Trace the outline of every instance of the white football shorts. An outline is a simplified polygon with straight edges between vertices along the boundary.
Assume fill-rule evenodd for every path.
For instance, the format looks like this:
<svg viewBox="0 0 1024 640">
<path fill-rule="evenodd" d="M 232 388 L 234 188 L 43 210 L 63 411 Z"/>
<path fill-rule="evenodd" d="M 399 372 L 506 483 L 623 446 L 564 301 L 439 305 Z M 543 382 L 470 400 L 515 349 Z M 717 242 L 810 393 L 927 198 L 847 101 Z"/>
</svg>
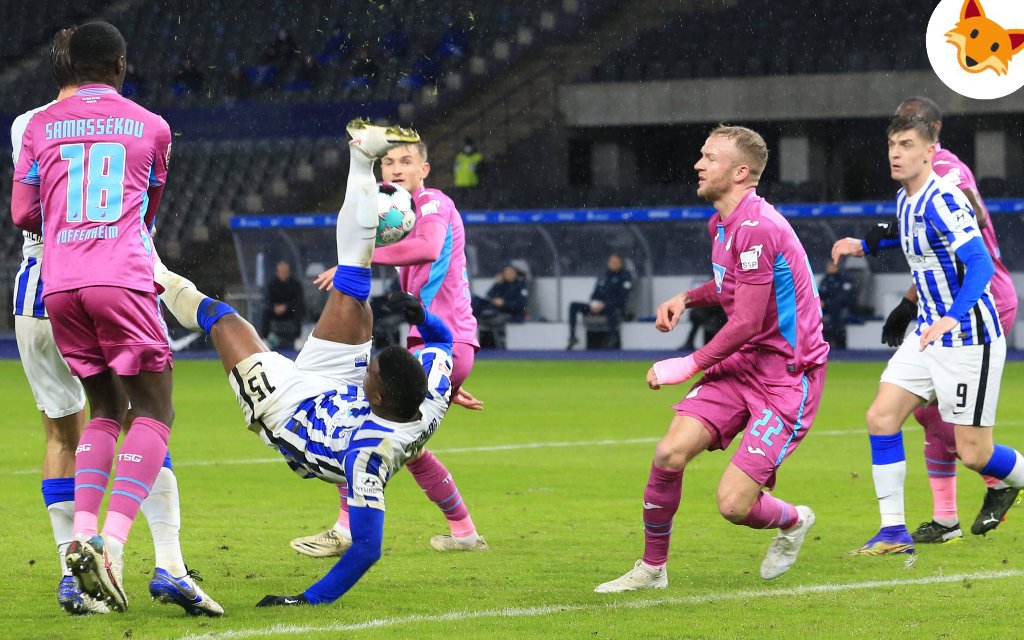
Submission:
<svg viewBox="0 0 1024 640">
<path fill-rule="evenodd" d="M 273 433 L 286 425 L 302 402 L 326 392 L 345 388 L 350 385 L 362 387 L 370 357 L 372 340 L 360 345 L 349 345 L 320 339 L 310 336 L 295 361 L 275 352 L 256 353 L 243 360 L 229 373 L 229 381 L 251 430 L 260 433 L 264 426 Z"/>
<path fill-rule="evenodd" d="M 1005 337 L 1000 337 L 990 344 L 955 347 L 944 347 L 933 344 L 921 352 L 917 334 L 910 334 L 892 357 L 881 377 L 881 382 L 894 384 L 924 399 L 928 403 L 937 399 L 942 419 L 955 425 L 988 427 L 994 425 L 1006 352 Z"/>
<path fill-rule="evenodd" d="M 55 343 L 49 319 L 16 315 L 15 320 L 15 334 L 22 364 L 38 409 L 52 420 L 74 414 L 85 408 L 86 398 L 81 382 L 71 372 Z"/>
</svg>

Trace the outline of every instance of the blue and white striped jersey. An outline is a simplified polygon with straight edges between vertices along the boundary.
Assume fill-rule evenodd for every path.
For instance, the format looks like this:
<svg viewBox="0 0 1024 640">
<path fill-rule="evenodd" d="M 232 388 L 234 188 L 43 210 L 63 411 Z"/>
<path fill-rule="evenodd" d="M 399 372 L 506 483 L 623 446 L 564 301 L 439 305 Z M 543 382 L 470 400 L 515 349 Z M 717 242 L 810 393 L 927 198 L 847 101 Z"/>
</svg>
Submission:
<svg viewBox="0 0 1024 640">
<path fill-rule="evenodd" d="M 41 275 L 43 249 L 42 236 L 23 231 L 23 259 L 15 280 L 14 297 L 14 315 L 42 318 L 47 318 L 42 296 L 43 290 Z M 30 110 L 17 117 L 11 127 L 12 155 L 15 166 L 18 162 L 25 130 L 33 115 L 55 103 L 50 103 Z"/>
<path fill-rule="evenodd" d="M 276 437 L 264 428 L 259 433 L 263 440 L 282 454 L 291 468 L 304 478 L 316 477 L 333 484 L 349 483 L 349 505 L 355 507 L 371 507 L 384 511 L 384 488 L 390 477 L 412 457 L 419 453 L 439 426 L 448 408 L 451 388 L 452 357 L 441 348 L 428 346 L 420 351 L 417 356 L 428 376 L 428 395 L 420 407 L 421 418 L 415 422 L 399 423 L 385 420 L 372 413 L 362 388 L 352 385 L 344 389 L 334 390 L 302 402 L 285 428 L 280 429 Z"/>
<path fill-rule="evenodd" d="M 924 188 L 913 196 L 908 196 L 903 188 L 897 193 L 897 210 L 900 228 L 900 242 L 910 267 L 919 298 L 916 334 L 920 335 L 923 327 L 929 326 L 945 315 L 960 291 L 965 273 L 965 265 L 955 256 L 955 251 L 972 239 L 981 237 L 974 211 L 963 192 L 933 172 Z M 1002 333 L 997 310 L 989 286 L 985 290 L 978 302 L 961 323 L 960 332 L 953 331 L 944 335 L 941 344 L 946 347 L 985 344 L 995 341 Z"/>
</svg>

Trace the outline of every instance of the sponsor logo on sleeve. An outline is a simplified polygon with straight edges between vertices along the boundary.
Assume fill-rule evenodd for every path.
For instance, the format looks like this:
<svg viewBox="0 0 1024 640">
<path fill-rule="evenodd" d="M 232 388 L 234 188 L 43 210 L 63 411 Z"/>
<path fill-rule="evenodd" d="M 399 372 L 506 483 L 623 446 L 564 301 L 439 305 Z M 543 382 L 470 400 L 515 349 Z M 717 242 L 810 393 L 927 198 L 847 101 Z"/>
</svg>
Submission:
<svg viewBox="0 0 1024 640">
<path fill-rule="evenodd" d="M 369 496 L 382 499 L 384 496 L 384 484 L 378 476 L 360 471 L 356 476 L 356 481 L 353 488 L 357 494 L 364 496 Z"/>
<path fill-rule="evenodd" d="M 759 258 L 763 249 L 763 245 L 756 245 L 740 254 L 740 262 L 741 270 L 754 270 L 758 269 L 759 263 Z"/>
<path fill-rule="evenodd" d="M 420 206 L 419 208 L 422 216 L 438 213 L 439 209 L 439 202 L 432 200 Z"/>
</svg>

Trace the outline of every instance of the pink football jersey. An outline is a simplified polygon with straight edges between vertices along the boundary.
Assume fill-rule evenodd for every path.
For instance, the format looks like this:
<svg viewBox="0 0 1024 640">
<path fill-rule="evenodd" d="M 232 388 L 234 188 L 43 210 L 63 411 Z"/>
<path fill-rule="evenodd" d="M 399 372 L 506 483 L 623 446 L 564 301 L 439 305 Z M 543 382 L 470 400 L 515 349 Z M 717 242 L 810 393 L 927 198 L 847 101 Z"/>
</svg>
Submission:
<svg viewBox="0 0 1024 640">
<path fill-rule="evenodd" d="M 815 280 L 805 250 L 788 221 L 752 189 L 738 207 L 724 220 L 717 211 L 710 219 L 708 227 L 712 243 L 712 265 L 720 303 L 728 316 L 732 314 L 736 304 L 735 291 L 737 282 L 752 284 L 774 284 L 773 303 L 768 305 L 760 331 L 737 352 L 753 358 L 758 364 L 759 375 L 768 380 L 775 380 L 825 364 L 830 347 L 823 338 L 822 313 Z M 779 370 L 778 364 L 784 364 L 786 371 Z"/>
<path fill-rule="evenodd" d="M 466 265 L 465 248 L 465 231 L 461 217 L 452 200 L 439 190 L 420 188 L 412 194 L 416 204 L 417 222 L 411 234 L 417 234 L 426 225 L 445 225 L 445 238 L 440 257 L 432 263 L 400 267 L 400 283 L 403 289 L 418 296 L 426 307 L 441 318 L 451 330 L 455 341 L 479 347 L 476 335 L 477 323 L 471 309 L 471 294 Z M 409 335 L 418 336 L 417 327 L 411 327 Z"/>
<path fill-rule="evenodd" d="M 73 95 L 34 115 L 27 126 L 14 176 L 15 181 L 39 186 L 43 221 L 45 295 L 97 285 L 113 286 L 154 293 L 153 275 L 154 255 L 148 222 L 155 212 L 149 211 L 148 188 L 165 184 L 172 133 L 163 119 L 118 94 L 111 86 L 84 85 Z"/>
</svg>

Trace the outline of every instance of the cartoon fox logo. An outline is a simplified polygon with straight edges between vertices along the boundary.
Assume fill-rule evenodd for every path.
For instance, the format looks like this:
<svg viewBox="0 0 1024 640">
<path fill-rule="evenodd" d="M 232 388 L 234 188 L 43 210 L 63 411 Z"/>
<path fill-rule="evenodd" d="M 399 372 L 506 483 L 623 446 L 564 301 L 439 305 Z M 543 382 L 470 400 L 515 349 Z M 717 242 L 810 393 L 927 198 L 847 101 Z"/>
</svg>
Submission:
<svg viewBox="0 0 1024 640">
<path fill-rule="evenodd" d="M 1024 30 L 1017 29 L 1008 30 L 986 17 L 979 0 L 965 0 L 960 13 L 960 19 L 954 28 L 945 34 L 948 43 L 956 46 L 958 61 L 962 69 L 970 73 L 979 73 L 990 68 L 999 75 L 1005 75 L 1011 58 L 1024 47 Z"/>
</svg>

